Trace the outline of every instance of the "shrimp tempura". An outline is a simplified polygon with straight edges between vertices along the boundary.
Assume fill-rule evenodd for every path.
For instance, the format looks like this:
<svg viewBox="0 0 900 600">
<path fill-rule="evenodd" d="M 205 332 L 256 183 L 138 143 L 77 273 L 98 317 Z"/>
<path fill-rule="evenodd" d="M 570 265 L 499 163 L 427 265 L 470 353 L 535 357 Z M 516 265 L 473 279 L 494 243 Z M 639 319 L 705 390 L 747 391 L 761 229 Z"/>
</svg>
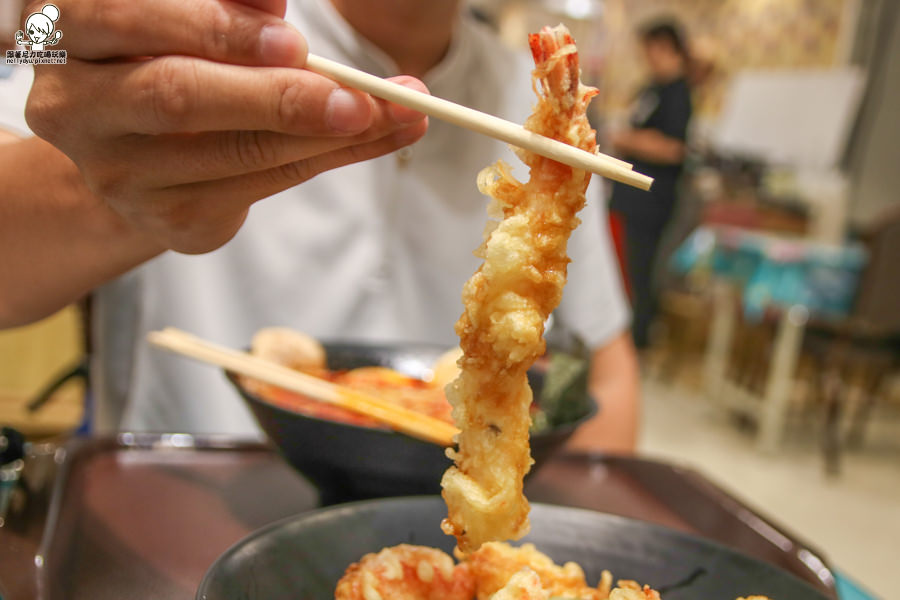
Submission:
<svg viewBox="0 0 900 600">
<path fill-rule="evenodd" d="M 442 478 L 443 496 L 450 512 L 442 524 L 443 532 L 457 537 L 458 549 L 465 555 L 488 541 L 518 539 L 529 531 L 528 504 L 523 494 L 523 478 L 533 462 L 529 451 L 530 404 L 533 398 L 525 376 L 528 369 L 544 351 L 543 323 L 561 299 L 569 259 L 566 254 L 567 240 L 579 221 L 575 214 L 583 207 L 590 174 L 520 149 L 516 153 L 530 169 L 530 180 L 524 184 L 514 179 L 502 161 L 480 172 L 478 179 L 479 190 L 493 198 L 487 213 L 502 220 L 487 227 L 484 242 L 475 254 L 485 261 L 463 288 L 464 313 L 455 326 L 464 352 L 459 364 L 462 373 L 446 388 L 458 428 L 458 451 L 447 450 L 454 463 Z M 538 100 L 533 113 L 525 123 L 527 129 L 595 153 L 595 136 L 584 111 L 597 90 L 582 85 L 574 41 L 563 25 L 528 36 L 536 67 L 532 76 Z"/>
</svg>

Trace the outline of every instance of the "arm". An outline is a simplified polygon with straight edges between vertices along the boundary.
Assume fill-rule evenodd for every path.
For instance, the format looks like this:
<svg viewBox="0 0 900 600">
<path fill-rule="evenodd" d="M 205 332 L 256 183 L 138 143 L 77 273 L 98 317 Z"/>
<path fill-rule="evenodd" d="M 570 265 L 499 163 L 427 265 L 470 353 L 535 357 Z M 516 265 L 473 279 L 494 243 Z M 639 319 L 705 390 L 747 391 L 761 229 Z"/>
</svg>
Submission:
<svg viewBox="0 0 900 600">
<path fill-rule="evenodd" d="M 652 163 L 664 165 L 682 164 L 685 154 L 685 144 L 683 140 L 669 136 L 656 129 L 629 129 L 613 134 L 612 143 L 617 152 L 622 155 L 637 158 Z"/>
<path fill-rule="evenodd" d="M 425 133 L 426 119 L 420 114 L 345 88 L 304 68 L 307 51 L 305 38 L 277 15 L 284 14 L 284 0 L 248 0 L 244 3 L 221 0 L 165 0 L 117 2 L 113 11 L 104 0 L 57 0 L 57 5 L 65 17 L 68 60 L 66 65 L 37 65 L 25 115 L 32 130 L 68 155 L 79 168 L 89 189 L 133 226 L 168 248 L 187 253 L 208 252 L 227 242 L 241 227 L 251 204 L 309 179 L 323 171 L 385 154 L 417 140 Z M 421 90 L 425 87 L 408 76 L 399 82 Z M 41 5 L 34 1 L 27 10 Z"/>
<path fill-rule="evenodd" d="M 571 449 L 592 450 L 634 451 L 639 413 L 638 364 L 630 334 L 630 314 L 609 232 L 608 218 L 603 199 L 603 181 L 596 177 L 588 189 L 589 201 L 581 215 L 583 224 L 574 231 L 569 246 L 572 261 L 568 267 L 569 281 L 558 312 L 560 326 L 576 335 L 592 352 L 588 388 L 601 406 L 598 416 L 577 430 L 567 446 Z"/>
<path fill-rule="evenodd" d="M 80 297 L 96 286 L 161 252 L 163 248 L 148 236 L 135 230 L 126 221 L 88 191 L 76 167 L 66 156 L 39 138 L 22 139 L 0 131 L 0 189 L 4 190 L 0 199 L 0 287 L 0 329 L 24 324 L 50 314 Z"/>
<path fill-rule="evenodd" d="M 567 445 L 567 449 L 585 451 L 598 450 L 632 454 L 636 447 L 640 413 L 640 391 L 638 362 L 629 333 L 625 331 L 603 346 L 592 351 L 588 389 L 600 405 L 600 413 L 578 429 Z"/>
<path fill-rule="evenodd" d="M 0 141 L 0 306 L 0 327 L 23 323 L 48 314 L 102 282 L 167 249 L 190 253 L 210 252 L 228 241 L 239 229 L 253 203 L 337 167 L 389 153 L 422 137 L 428 124 L 423 115 L 342 87 L 302 68 L 306 58 L 306 39 L 277 15 L 284 14 L 284 0 L 248 0 L 244 3 L 221 0 L 158 0 L 115 3 L 114 11 L 102 0 L 56 0 L 66 20 L 67 65 L 38 65 L 26 108 L 27 123 L 40 138 Z M 407 77 L 398 82 L 423 91 L 422 83 Z M 34 1 L 25 12 L 40 10 L 42 2 Z"/>
</svg>

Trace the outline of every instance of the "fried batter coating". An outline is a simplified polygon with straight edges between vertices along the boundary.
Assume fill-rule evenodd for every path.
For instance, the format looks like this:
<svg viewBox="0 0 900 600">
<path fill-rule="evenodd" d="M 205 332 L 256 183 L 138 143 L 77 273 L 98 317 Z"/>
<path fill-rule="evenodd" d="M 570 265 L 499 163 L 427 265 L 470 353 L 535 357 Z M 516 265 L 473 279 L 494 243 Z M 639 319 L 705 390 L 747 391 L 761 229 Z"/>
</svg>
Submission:
<svg viewBox="0 0 900 600">
<path fill-rule="evenodd" d="M 505 586 L 490 597 L 490 600 L 548 600 L 550 597 L 548 592 L 543 589 L 540 579 L 534 571 L 528 568 L 524 568 L 512 576 Z"/>
<path fill-rule="evenodd" d="M 611 589 L 612 575 L 605 569 L 596 588 L 588 587 L 581 566 L 571 562 L 559 566 L 529 543 L 517 548 L 505 543 L 489 542 L 468 556 L 465 562 L 455 566 L 450 556 L 435 548 L 403 544 L 366 555 L 348 568 L 336 587 L 335 600 L 471 600 L 553 600 L 561 599 L 580 600 L 662 600 L 657 591 L 631 580 L 618 580 L 616 588 Z M 749 596 L 738 600 L 770 600 L 763 596 Z"/>
<path fill-rule="evenodd" d="M 326 369 L 326 351 L 320 342 L 314 338 L 301 332 L 285 327 L 267 327 L 257 331 L 251 340 L 251 354 L 296 370 L 307 372 L 317 373 Z"/>
<path fill-rule="evenodd" d="M 336 587 L 334 600 L 471 600 L 474 594 L 474 581 L 470 574 L 468 565 L 456 565 L 450 556 L 435 548 L 403 544 L 384 549 L 377 553 L 366 554 L 360 561 L 349 566 Z"/>
<path fill-rule="evenodd" d="M 447 451 L 455 463 L 442 478 L 443 495 L 448 506 L 448 516 L 441 525 L 444 532 L 455 537 L 462 553 L 471 553 L 487 541 L 517 539 L 529 531 L 528 504 L 522 492 L 523 478 L 532 465 L 528 444 L 532 395 L 525 374 L 535 359 L 544 353 L 543 323 L 561 299 L 569 259 L 566 254 L 568 238 L 579 222 L 576 213 L 583 207 L 590 174 L 520 149 L 517 154 L 530 169 L 530 180 L 523 184 L 514 179 L 502 161 L 478 174 L 479 190 L 493 198 L 488 210 L 490 217 L 503 219 L 486 227 L 484 244 L 474 253 L 485 261 L 463 288 L 464 312 L 456 326 L 463 352 L 460 376 L 447 387 L 447 396 L 454 408 L 453 417 L 460 430 L 457 452 Z M 525 128 L 592 152 L 596 149 L 595 135 L 584 113 L 589 100 L 597 91 L 582 85 L 574 41 L 563 25 L 528 36 L 536 66 L 532 76 L 538 101 Z"/>
<path fill-rule="evenodd" d="M 612 577 L 608 571 L 604 571 L 598 588 L 591 588 L 586 582 L 582 568 L 574 562 L 568 562 L 561 566 L 557 565 L 547 556 L 537 550 L 533 544 L 525 544 L 520 547 L 515 547 L 499 542 L 488 542 L 468 557 L 466 562 L 469 566 L 476 585 L 477 600 L 488 600 L 510 580 L 513 575 L 526 568 L 537 574 L 543 588 L 552 597 L 576 598 L 580 600 L 606 600 L 609 596 Z"/>
<path fill-rule="evenodd" d="M 658 592 L 652 589 L 647 585 L 642 586 L 633 580 L 618 580 L 616 588 L 611 591 L 609 595 L 609 600 L 661 600 Z"/>
</svg>

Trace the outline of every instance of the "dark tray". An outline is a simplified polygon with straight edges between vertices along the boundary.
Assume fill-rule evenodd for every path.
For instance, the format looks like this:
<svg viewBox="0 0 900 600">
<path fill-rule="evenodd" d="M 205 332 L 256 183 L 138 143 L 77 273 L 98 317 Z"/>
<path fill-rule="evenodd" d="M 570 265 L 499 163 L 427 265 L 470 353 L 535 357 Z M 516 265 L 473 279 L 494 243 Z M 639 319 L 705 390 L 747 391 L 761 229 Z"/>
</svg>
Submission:
<svg viewBox="0 0 900 600">
<path fill-rule="evenodd" d="M 124 434 L 115 440 L 87 440 L 70 445 L 58 480 L 37 555 L 37 569 L 23 569 L 22 551 L 28 551 L 28 538 L 0 528 L 0 585 L 9 595 L 3 600 L 96 600 L 134 598 L 145 600 L 190 600 L 206 570 L 227 548 L 262 525 L 316 507 L 315 489 L 265 446 L 227 439 Z M 561 455 L 550 459 L 527 483 L 526 492 L 533 501 L 583 507 L 644 520 L 710 538 L 780 567 L 811 583 L 830 597 L 835 598 L 832 574 L 815 550 L 727 494 L 694 471 L 654 461 L 622 457 L 591 455 Z M 39 525 L 34 524 L 20 530 L 34 532 Z M 15 549 L 17 560 L 10 560 L 9 549 Z"/>
<path fill-rule="evenodd" d="M 204 571 L 228 546 L 267 523 L 317 507 L 317 495 L 313 487 L 283 463 L 269 447 L 257 443 L 180 435 L 161 436 L 124 434 L 117 440 L 88 440 L 70 446 L 49 510 L 45 532 L 38 552 L 37 587 L 39 600 L 91 600 L 134 598 L 144 600 L 192 598 Z"/>
</svg>

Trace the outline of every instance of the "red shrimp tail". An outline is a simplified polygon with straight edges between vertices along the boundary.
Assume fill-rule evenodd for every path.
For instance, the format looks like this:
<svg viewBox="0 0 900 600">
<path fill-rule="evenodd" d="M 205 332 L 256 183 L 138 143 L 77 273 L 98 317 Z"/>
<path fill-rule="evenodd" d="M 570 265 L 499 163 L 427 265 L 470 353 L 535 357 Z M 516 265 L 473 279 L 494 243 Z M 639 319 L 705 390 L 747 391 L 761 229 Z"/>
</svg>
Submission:
<svg viewBox="0 0 900 600">
<path fill-rule="evenodd" d="M 575 45 L 575 40 L 564 26 L 550 27 L 545 25 L 539 33 L 533 33 L 528 36 L 529 46 L 536 66 L 540 66 L 547 62 L 559 49 L 570 44 Z M 562 64 L 555 67 L 555 77 L 552 77 L 554 84 L 561 85 L 567 91 L 573 94 L 577 92 L 580 81 L 579 59 L 576 51 L 565 56 Z"/>
<path fill-rule="evenodd" d="M 530 33 L 528 36 L 529 47 L 530 47 L 535 65 L 540 64 L 547 60 L 549 56 L 544 49 L 544 46 L 542 42 L 543 38 L 542 33 Z"/>
</svg>

